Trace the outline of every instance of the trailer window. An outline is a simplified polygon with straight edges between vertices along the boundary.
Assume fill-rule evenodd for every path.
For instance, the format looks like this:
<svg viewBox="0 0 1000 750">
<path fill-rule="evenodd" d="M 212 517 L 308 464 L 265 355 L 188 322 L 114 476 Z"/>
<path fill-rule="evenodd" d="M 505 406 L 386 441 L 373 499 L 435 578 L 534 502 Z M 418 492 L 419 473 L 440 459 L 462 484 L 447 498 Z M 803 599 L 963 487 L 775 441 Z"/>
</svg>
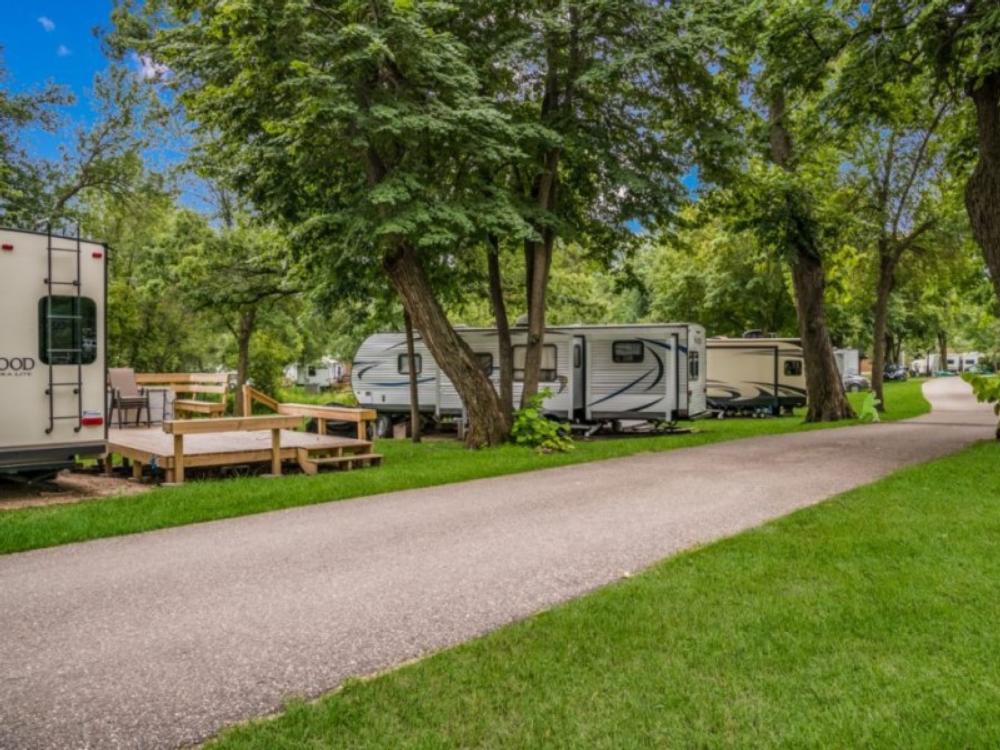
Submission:
<svg viewBox="0 0 1000 750">
<path fill-rule="evenodd" d="M 398 358 L 398 372 L 401 374 L 410 374 L 409 361 L 409 356 L 406 354 L 400 354 Z M 422 354 L 414 354 L 415 372 L 418 375 L 422 373 Z"/>
<path fill-rule="evenodd" d="M 644 347 L 641 341 L 633 340 L 628 341 L 614 341 L 612 345 L 612 354 L 613 362 L 618 363 L 641 363 L 644 358 Z"/>
<path fill-rule="evenodd" d="M 688 355 L 688 360 L 689 380 L 698 380 L 700 373 L 700 352 L 696 351 L 690 351 Z"/>
<path fill-rule="evenodd" d="M 38 305 L 40 360 L 47 365 L 86 365 L 95 362 L 97 355 L 97 312 L 94 300 L 84 297 L 55 295 L 41 298 Z"/>
<path fill-rule="evenodd" d="M 487 376 L 488 377 L 492 375 L 493 369 L 493 357 L 492 353 L 486 352 L 478 352 L 474 355 L 480 367 Z"/>
<path fill-rule="evenodd" d="M 541 382 L 554 382 L 557 378 L 557 347 L 553 345 L 543 345 L 539 378 Z M 526 345 L 518 345 L 513 348 L 514 382 L 523 382 L 526 356 Z"/>
<path fill-rule="evenodd" d="M 784 372 L 785 376 L 801 376 L 803 372 L 803 364 L 801 360 L 796 359 L 794 360 L 786 360 L 784 363 Z"/>
</svg>

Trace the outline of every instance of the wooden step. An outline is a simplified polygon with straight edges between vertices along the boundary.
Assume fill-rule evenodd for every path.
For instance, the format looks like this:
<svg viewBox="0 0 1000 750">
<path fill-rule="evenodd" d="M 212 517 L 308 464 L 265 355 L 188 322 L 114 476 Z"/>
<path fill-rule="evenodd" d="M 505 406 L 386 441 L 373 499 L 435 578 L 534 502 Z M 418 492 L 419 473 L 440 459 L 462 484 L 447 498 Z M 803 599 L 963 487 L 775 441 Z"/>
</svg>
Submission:
<svg viewBox="0 0 1000 750">
<path fill-rule="evenodd" d="M 363 454 L 347 454 L 340 456 L 333 456 L 322 458 L 310 458 L 310 461 L 318 466 L 339 465 L 347 464 L 348 466 L 354 462 L 370 462 L 374 464 L 380 463 L 383 455 L 371 453 Z"/>
<path fill-rule="evenodd" d="M 358 466 L 374 466 L 380 464 L 383 458 L 381 454 L 367 453 L 348 453 L 333 455 L 318 456 L 314 453 L 322 453 L 322 451 L 311 451 L 305 448 L 299 448 L 297 452 L 297 459 L 300 467 L 306 474 L 313 475 L 317 474 L 322 466 L 331 466 L 349 470 Z M 359 448 L 362 446 L 351 446 L 351 448 Z"/>
</svg>

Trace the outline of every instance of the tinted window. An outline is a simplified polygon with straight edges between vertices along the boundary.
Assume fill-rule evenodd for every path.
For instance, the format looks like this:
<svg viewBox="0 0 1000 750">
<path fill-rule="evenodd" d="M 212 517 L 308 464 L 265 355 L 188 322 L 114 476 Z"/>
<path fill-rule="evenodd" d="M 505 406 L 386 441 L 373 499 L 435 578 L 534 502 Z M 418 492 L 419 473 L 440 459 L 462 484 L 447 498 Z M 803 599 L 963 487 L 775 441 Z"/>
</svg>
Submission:
<svg viewBox="0 0 1000 750">
<path fill-rule="evenodd" d="M 615 341 L 612 345 L 612 354 L 613 362 L 618 363 L 639 363 L 643 361 L 644 357 L 644 347 L 641 341 Z"/>
<path fill-rule="evenodd" d="M 688 356 L 689 374 L 689 379 L 696 380 L 699 378 L 700 370 L 700 352 L 696 351 L 691 351 Z"/>
<path fill-rule="evenodd" d="M 573 352 L 573 368 L 580 368 L 582 365 L 582 346 L 574 346 Z"/>
<path fill-rule="evenodd" d="M 557 378 L 557 347 L 553 345 L 544 345 L 542 351 L 542 359 L 539 377 L 541 382 L 554 382 Z M 513 348 L 514 360 L 514 382 L 523 382 L 526 353 L 526 346 L 518 345 Z"/>
<path fill-rule="evenodd" d="M 401 374 L 410 374 L 409 363 L 409 356 L 406 354 L 400 354 L 398 358 L 398 372 Z M 415 370 L 415 374 L 421 374 L 422 370 L 422 355 L 418 354 L 414 354 Z"/>
<path fill-rule="evenodd" d="M 802 360 L 786 360 L 784 363 L 784 374 L 787 376 L 801 376 L 803 371 Z"/>
<path fill-rule="evenodd" d="M 40 298 L 38 307 L 40 360 L 45 364 L 92 364 L 97 358 L 97 316 L 95 303 L 91 298 L 71 296 L 53 296 Z"/>
</svg>

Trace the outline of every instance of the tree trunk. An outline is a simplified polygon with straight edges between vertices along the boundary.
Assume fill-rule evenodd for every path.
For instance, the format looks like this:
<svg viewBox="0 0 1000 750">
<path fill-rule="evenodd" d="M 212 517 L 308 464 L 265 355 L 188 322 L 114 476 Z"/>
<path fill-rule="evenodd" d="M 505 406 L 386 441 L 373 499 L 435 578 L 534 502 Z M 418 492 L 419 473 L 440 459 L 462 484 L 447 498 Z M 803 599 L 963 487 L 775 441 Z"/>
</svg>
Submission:
<svg viewBox="0 0 1000 750">
<path fill-rule="evenodd" d="M 508 315 L 503 293 L 499 242 L 496 237 L 490 237 L 488 251 L 489 292 L 497 330 L 499 357 L 499 393 L 505 421 L 509 428 L 513 420 L 513 349 Z"/>
<path fill-rule="evenodd" d="M 892 251 L 887 247 L 888 241 L 885 237 L 878 241 L 879 255 L 879 268 L 874 309 L 873 353 L 872 368 L 872 390 L 878 402 L 877 407 L 880 411 L 884 411 L 884 372 L 886 361 L 888 318 L 888 307 L 891 293 L 894 287 L 896 264 Z"/>
<path fill-rule="evenodd" d="M 820 253 L 813 237 L 808 237 L 799 232 L 789 232 L 797 241 L 797 245 L 788 249 L 792 254 L 791 268 L 805 367 L 807 398 L 807 422 L 835 421 L 853 418 L 855 414 L 845 396 L 842 378 L 837 367 L 826 319 L 824 294 L 825 288 L 825 274 Z M 769 115 L 769 147 L 772 161 L 787 172 L 793 173 L 793 140 L 785 124 L 786 104 L 783 90 L 779 88 L 772 92 Z M 786 207 L 791 214 L 802 211 L 803 207 L 791 205 Z"/>
<path fill-rule="evenodd" d="M 948 339 L 947 333 L 942 330 L 937 332 L 937 340 L 940 360 L 938 369 L 941 371 L 947 371 Z"/>
<path fill-rule="evenodd" d="M 500 399 L 496 391 L 481 369 L 469 346 L 455 332 L 435 295 L 416 250 L 407 244 L 401 244 L 383 261 L 384 269 L 426 345 L 440 368 L 450 378 L 463 402 L 469 421 L 469 428 L 466 433 L 466 446 L 475 448 L 500 444 L 507 436 Z"/>
<path fill-rule="evenodd" d="M 246 383 L 249 377 L 250 355 L 250 344 L 254 332 L 256 320 L 256 310 L 250 309 L 240 313 L 236 335 L 237 339 L 238 358 L 237 363 L 237 387 L 241 389 L 242 385 Z M 237 397 L 235 411 L 241 416 L 250 416 L 243 413 L 242 399 Z"/>
<path fill-rule="evenodd" d="M 528 337 L 525 355 L 524 374 L 521 403 L 523 409 L 528 400 L 538 392 L 543 350 L 546 315 L 546 296 L 555 237 L 551 226 L 535 227 L 541 234 L 541 240 L 530 240 L 526 246 L 526 274 L 528 313 Z M 542 171 L 533 188 L 533 197 L 537 208 L 542 215 L 555 209 L 557 197 L 557 174 L 560 158 L 559 149 L 550 149 L 543 157 Z"/>
<path fill-rule="evenodd" d="M 996 294 L 1000 300 L 1000 72 L 993 72 L 985 77 L 978 86 L 970 85 L 968 92 L 975 105 L 979 146 L 979 160 L 966 185 L 965 200 L 973 235 L 982 250 Z"/>
<path fill-rule="evenodd" d="M 825 279 L 823 268 L 818 259 L 804 254 L 799 254 L 792 266 L 792 273 L 805 365 L 807 396 L 807 422 L 826 422 L 854 418 L 854 413 L 844 393 L 843 381 L 838 369 L 826 321 L 823 298 Z"/>
<path fill-rule="evenodd" d="M 549 232 L 541 242 L 533 243 L 531 254 L 531 267 L 529 292 L 528 325 L 528 335 L 525 353 L 524 376 L 521 403 L 522 408 L 526 405 L 528 400 L 538 392 L 540 381 L 540 372 L 544 344 L 546 292 L 551 264 L 553 239 Z"/>
<path fill-rule="evenodd" d="M 415 359 L 415 347 L 413 326 L 411 316 L 404 308 L 404 319 L 407 354 L 410 365 L 408 368 L 409 378 L 410 404 L 410 418 L 411 438 L 414 443 L 419 443 L 421 439 L 421 421 L 419 404 L 418 381 L 417 369 L 414 365 Z"/>
</svg>

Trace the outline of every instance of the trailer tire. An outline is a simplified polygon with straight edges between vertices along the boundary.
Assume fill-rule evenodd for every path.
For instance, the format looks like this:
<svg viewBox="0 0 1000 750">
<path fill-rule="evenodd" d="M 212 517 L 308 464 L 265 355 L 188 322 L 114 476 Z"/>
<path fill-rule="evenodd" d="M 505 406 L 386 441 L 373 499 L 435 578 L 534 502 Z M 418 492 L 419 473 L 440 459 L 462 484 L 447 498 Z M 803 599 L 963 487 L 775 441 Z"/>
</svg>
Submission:
<svg viewBox="0 0 1000 750">
<path fill-rule="evenodd" d="M 393 433 L 393 419 L 387 414 L 380 414 L 375 421 L 374 426 L 374 437 L 379 438 L 391 438 Z"/>
</svg>

